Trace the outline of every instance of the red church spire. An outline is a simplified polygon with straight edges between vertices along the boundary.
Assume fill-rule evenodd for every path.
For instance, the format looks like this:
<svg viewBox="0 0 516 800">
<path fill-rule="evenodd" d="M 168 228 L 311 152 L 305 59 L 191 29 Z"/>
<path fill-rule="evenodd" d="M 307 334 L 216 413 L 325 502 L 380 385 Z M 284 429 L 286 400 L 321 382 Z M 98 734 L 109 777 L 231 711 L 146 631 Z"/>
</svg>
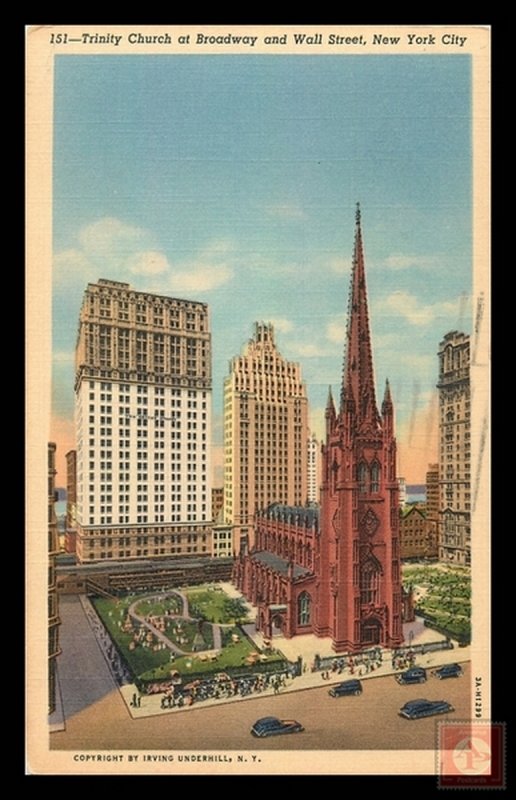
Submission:
<svg viewBox="0 0 516 800">
<path fill-rule="evenodd" d="M 360 206 L 357 202 L 355 239 L 348 313 L 347 346 L 342 388 L 342 406 L 353 414 L 357 429 L 367 424 L 375 428 L 380 420 L 376 403 L 373 365 L 365 273 L 365 268 L 361 226 Z"/>
</svg>

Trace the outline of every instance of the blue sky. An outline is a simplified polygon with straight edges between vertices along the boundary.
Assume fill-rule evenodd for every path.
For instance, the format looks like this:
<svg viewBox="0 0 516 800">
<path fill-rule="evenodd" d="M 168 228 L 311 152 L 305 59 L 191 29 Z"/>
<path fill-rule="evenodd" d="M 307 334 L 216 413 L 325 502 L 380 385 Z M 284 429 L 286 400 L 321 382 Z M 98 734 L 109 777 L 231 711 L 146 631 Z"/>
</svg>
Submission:
<svg viewBox="0 0 516 800">
<path fill-rule="evenodd" d="M 471 255 L 471 63 L 468 56 L 197 56 L 108 56 L 57 56 L 55 62 L 54 163 L 54 370 L 53 411 L 57 427 L 70 425 L 73 415 L 73 356 L 80 303 L 87 282 L 102 277 L 126 280 L 138 289 L 202 300 L 210 305 L 213 342 L 215 445 L 219 446 L 223 380 L 229 359 L 243 348 L 255 320 L 275 321 L 279 349 L 287 358 L 301 362 L 312 410 L 312 427 L 321 434 L 321 413 L 330 383 L 339 391 L 356 201 L 361 203 L 376 376 L 380 394 L 386 377 L 391 379 L 403 466 L 410 480 L 423 479 L 420 465 L 434 455 L 436 348 L 444 333 L 456 328 L 470 332 Z"/>
</svg>

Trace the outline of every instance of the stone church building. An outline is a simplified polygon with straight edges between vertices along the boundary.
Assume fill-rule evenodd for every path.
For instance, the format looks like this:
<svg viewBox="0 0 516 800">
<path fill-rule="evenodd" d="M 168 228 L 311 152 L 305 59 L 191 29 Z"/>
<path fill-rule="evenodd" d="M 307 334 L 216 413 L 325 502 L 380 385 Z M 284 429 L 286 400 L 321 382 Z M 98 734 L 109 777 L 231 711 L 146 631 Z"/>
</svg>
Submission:
<svg viewBox="0 0 516 800">
<path fill-rule="evenodd" d="M 410 596 L 403 597 L 401 581 L 399 531 L 399 511 L 394 410 L 388 381 L 380 411 L 376 400 L 360 212 L 357 205 L 354 251 L 349 301 L 345 359 L 339 402 L 337 407 L 330 389 L 326 409 L 326 435 L 322 450 L 322 479 L 319 507 L 292 507 L 276 504 L 257 511 L 255 519 L 255 540 L 253 548 L 240 554 L 234 566 L 234 582 L 246 597 L 258 607 L 257 627 L 269 638 L 278 633 L 288 637 L 308 633 L 331 638 L 335 652 L 355 652 L 374 645 L 394 648 L 403 644 L 402 620 L 413 616 Z"/>
</svg>

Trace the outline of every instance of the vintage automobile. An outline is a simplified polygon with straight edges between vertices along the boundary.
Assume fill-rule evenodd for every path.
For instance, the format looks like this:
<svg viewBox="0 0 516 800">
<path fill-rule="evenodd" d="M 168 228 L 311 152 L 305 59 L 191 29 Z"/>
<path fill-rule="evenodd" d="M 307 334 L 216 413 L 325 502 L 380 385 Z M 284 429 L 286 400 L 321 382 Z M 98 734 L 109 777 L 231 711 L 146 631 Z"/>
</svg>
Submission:
<svg viewBox="0 0 516 800">
<path fill-rule="evenodd" d="M 442 680 L 443 679 L 455 677 L 459 677 L 463 674 L 463 670 L 461 666 L 457 663 L 450 663 L 452 664 L 447 664 L 433 671 L 432 675 Z"/>
<path fill-rule="evenodd" d="M 401 684 L 407 684 L 422 683 L 427 680 L 426 670 L 421 667 L 412 667 L 397 675 L 396 676 L 396 680 Z"/>
<path fill-rule="evenodd" d="M 454 709 L 452 705 L 446 701 L 442 700 L 433 701 L 424 699 L 417 699 L 408 702 L 400 709 L 399 716 L 412 720 L 452 712 Z"/>
<path fill-rule="evenodd" d="M 264 717 L 255 722 L 251 729 L 251 733 L 255 736 L 260 738 L 277 735 L 302 732 L 304 729 L 300 723 L 294 720 L 282 720 L 276 717 Z"/>
<path fill-rule="evenodd" d="M 352 679 L 343 682 L 331 688 L 328 693 L 331 697 L 340 697 L 350 695 L 360 695 L 363 691 L 361 682 L 357 679 Z"/>
</svg>

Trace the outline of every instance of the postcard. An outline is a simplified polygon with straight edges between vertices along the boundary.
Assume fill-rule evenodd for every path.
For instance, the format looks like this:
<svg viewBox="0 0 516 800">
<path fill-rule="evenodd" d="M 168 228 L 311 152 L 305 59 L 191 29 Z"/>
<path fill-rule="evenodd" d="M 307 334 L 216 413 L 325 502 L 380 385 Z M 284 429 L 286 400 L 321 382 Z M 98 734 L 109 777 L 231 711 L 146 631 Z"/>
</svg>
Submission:
<svg viewBox="0 0 516 800">
<path fill-rule="evenodd" d="M 433 775 L 440 786 L 484 786 L 502 779 L 499 766 L 504 730 L 491 719 L 489 375 L 490 235 L 490 29 L 482 26 L 42 26 L 27 28 L 27 705 L 27 774 L 338 774 Z"/>
</svg>

